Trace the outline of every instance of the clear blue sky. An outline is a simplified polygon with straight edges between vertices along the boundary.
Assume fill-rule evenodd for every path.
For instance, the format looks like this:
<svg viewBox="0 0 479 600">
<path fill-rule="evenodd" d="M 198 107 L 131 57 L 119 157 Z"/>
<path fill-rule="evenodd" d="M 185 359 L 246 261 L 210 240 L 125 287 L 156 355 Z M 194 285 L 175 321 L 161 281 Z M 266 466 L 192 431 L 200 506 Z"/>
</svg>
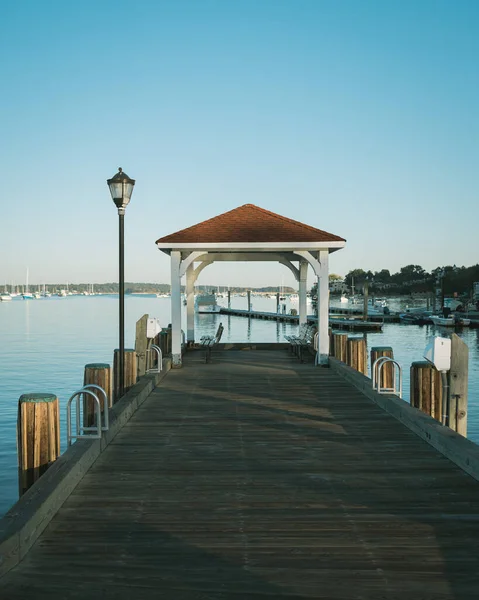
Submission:
<svg viewBox="0 0 479 600">
<path fill-rule="evenodd" d="M 136 281 L 169 281 L 169 261 L 153 245 L 156 238 L 249 202 L 347 238 L 347 247 L 331 256 L 331 270 L 344 275 L 353 268 L 397 270 L 410 262 L 430 269 L 443 264 L 471 265 L 479 262 L 479 204 L 477 200 L 479 168 L 479 1 L 430 1 L 214 0 L 38 2 L 3 2 L 0 36 L 0 150 L 2 171 L 0 237 L 0 282 L 23 282 L 29 265 L 31 281 L 117 281 L 117 216 L 105 182 L 121 166 L 137 183 L 126 217 L 126 279 Z M 226 285 L 272 285 L 294 283 L 285 267 L 233 264 L 206 268 L 199 282 Z"/>
</svg>

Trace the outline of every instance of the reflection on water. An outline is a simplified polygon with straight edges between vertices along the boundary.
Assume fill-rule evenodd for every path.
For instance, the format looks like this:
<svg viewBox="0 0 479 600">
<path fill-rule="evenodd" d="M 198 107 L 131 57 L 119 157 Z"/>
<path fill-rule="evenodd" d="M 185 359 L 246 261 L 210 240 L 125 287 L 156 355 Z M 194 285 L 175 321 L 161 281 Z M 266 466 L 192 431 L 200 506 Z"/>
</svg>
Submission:
<svg viewBox="0 0 479 600">
<path fill-rule="evenodd" d="M 16 449 L 16 424 L 17 402 L 20 395 L 27 392 L 53 392 L 61 399 L 61 411 L 62 449 L 65 449 L 65 401 L 82 385 L 84 365 L 91 362 L 112 362 L 112 350 L 117 346 L 118 296 L 70 296 L 26 301 L 19 299 L 0 304 L 0 362 L 2 369 L 0 386 L 0 515 L 15 501 L 17 492 Z M 220 322 L 224 324 L 223 340 L 227 342 L 284 342 L 286 336 L 297 331 L 297 325 L 282 322 L 212 314 L 195 317 L 195 334 L 197 341 L 203 335 L 214 335 Z M 409 400 L 409 367 L 411 362 L 422 359 L 422 353 L 431 334 L 447 335 L 447 331 L 428 326 L 421 327 L 396 324 L 385 324 L 382 333 L 367 333 L 367 348 L 376 345 L 393 346 L 395 357 L 404 368 L 404 398 Z M 125 297 L 126 348 L 134 345 L 135 323 L 145 313 L 159 318 L 162 325 L 166 326 L 171 320 L 169 299 L 138 295 Z M 469 404 L 468 429 L 470 439 L 479 442 L 479 330 L 465 329 L 457 332 L 468 345 L 470 352 L 469 375 Z M 276 299 L 254 297 L 254 307 L 259 311 L 276 312 Z M 231 297 L 232 308 L 246 308 L 247 297 Z M 406 304 L 413 305 L 410 299 L 397 304 L 397 309 L 404 309 Z M 186 308 L 183 307 L 183 329 L 186 329 Z M 220 301 L 227 305 L 227 298 Z"/>
</svg>

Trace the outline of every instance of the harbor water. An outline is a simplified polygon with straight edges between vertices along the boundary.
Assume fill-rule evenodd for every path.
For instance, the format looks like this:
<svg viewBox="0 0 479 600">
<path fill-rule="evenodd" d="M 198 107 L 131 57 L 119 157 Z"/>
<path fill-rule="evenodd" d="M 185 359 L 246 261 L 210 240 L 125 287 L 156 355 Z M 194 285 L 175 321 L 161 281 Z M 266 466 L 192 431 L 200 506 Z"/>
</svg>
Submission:
<svg viewBox="0 0 479 600">
<path fill-rule="evenodd" d="M 65 430 L 66 404 L 69 397 L 82 386 L 84 365 L 93 362 L 112 362 L 113 350 L 118 344 L 118 295 L 96 295 L 41 298 L 37 300 L 24 300 L 19 297 L 10 302 L 0 303 L 0 517 L 17 499 L 16 425 L 18 398 L 26 392 L 47 392 L 56 394 L 60 398 L 61 414 L 61 450 L 66 450 Z M 281 322 L 211 314 L 196 315 L 196 337 L 214 334 L 220 321 L 224 325 L 223 342 L 285 342 L 284 336 L 297 331 L 297 325 Z M 447 335 L 447 330 L 426 326 L 385 324 L 381 333 L 366 334 L 368 347 L 379 345 L 393 346 L 395 357 L 404 368 L 403 397 L 409 401 L 409 369 L 411 362 L 422 359 L 425 346 L 431 335 Z M 170 299 L 147 295 L 128 295 L 125 303 L 126 347 L 134 347 L 135 323 L 145 313 L 159 318 L 165 328 L 170 322 Z M 456 330 L 469 347 L 469 395 L 468 438 L 479 444 L 479 329 Z M 252 300 L 253 310 L 276 312 L 276 299 L 254 296 Z M 232 308 L 247 309 L 246 296 L 232 296 L 231 303 Z M 405 308 L 404 302 L 400 305 L 391 303 L 391 308 Z M 226 297 L 218 301 L 226 307 Z"/>
</svg>

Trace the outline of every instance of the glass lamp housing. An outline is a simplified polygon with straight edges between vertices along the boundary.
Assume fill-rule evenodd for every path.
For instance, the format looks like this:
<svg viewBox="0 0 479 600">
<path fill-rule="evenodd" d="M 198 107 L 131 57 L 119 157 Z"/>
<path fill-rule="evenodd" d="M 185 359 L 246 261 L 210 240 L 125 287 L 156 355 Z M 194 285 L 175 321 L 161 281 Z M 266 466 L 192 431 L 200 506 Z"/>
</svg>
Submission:
<svg viewBox="0 0 479 600">
<path fill-rule="evenodd" d="M 130 201 L 133 190 L 135 184 L 135 180 L 129 178 L 127 174 L 123 172 L 120 166 L 118 173 L 112 178 L 107 181 L 113 201 L 118 209 L 124 210 Z"/>
</svg>

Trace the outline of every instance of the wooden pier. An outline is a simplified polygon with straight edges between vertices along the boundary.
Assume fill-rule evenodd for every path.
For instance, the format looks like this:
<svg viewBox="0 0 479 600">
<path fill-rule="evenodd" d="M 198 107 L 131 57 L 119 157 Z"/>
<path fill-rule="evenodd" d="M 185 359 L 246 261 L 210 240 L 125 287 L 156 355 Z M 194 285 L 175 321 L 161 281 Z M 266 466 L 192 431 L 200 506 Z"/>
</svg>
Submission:
<svg viewBox="0 0 479 600">
<path fill-rule="evenodd" d="M 299 599 L 471 599 L 479 597 L 479 482 L 472 478 L 357 390 L 332 369 L 314 368 L 311 363 L 302 364 L 285 349 L 214 352 L 212 364 L 204 364 L 203 352 L 187 352 L 182 370 L 170 371 L 93 464 L 20 564 L 0 579 L 0 598 L 7 600 L 48 599 L 230 600 Z"/>
<path fill-rule="evenodd" d="M 233 316 L 276 321 L 287 322 L 294 324 L 299 324 L 299 316 L 290 314 L 256 311 L 252 311 L 228 308 L 221 307 L 219 314 Z M 357 319 L 330 318 L 330 327 L 352 331 L 373 332 L 382 330 L 382 322 L 364 321 Z M 317 317 L 308 314 L 307 321 L 311 323 L 317 323 Z"/>
</svg>

